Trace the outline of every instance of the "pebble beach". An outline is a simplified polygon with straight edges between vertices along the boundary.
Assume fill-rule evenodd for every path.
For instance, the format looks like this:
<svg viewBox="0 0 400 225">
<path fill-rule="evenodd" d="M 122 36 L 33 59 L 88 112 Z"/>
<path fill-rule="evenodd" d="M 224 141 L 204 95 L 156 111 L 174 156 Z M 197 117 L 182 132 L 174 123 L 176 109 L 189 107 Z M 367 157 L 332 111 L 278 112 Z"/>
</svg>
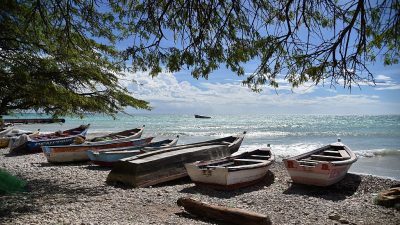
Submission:
<svg viewBox="0 0 400 225">
<path fill-rule="evenodd" d="M 221 224 L 220 222 L 210 220 L 186 213 L 176 202 L 181 197 L 188 197 L 212 204 L 243 209 L 263 214 L 269 216 L 273 224 L 400 224 L 400 211 L 373 204 L 373 200 L 377 193 L 394 185 L 399 185 L 400 181 L 392 180 L 369 175 L 348 174 L 342 181 L 328 188 L 324 188 L 293 184 L 280 159 L 274 164 L 263 181 L 256 185 L 234 191 L 219 191 L 195 186 L 188 178 L 178 180 L 147 188 L 128 189 L 106 185 L 105 180 L 110 170 L 85 163 L 56 165 L 47 163 L 46 159 L 43 154 L 36 154 L 7 157 L 8 148 L 0 149 L 0 167 L 17 176 L 27 181 L 27 191 L 15 194 L 0 195 L 0 224 L 200 224 Z"/>
</svg>

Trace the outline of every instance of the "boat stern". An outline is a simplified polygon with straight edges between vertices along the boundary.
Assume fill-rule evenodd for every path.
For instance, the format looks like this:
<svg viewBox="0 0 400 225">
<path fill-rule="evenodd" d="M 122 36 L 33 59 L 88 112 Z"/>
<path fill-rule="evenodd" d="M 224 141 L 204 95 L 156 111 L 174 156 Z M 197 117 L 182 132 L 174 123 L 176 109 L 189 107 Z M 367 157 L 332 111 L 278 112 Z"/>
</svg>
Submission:
<svg viewBox="0 0 400 225">
<path fill-rule="evenodd" d="M 283 159 L 284 163 L 287 170 L 293 182 L 302 184 L 320 186 L 328 186 L 333 184 L 343 179 L 349 169 L 350 165 L 345 165 L 337 166 L 329 162 L 322 162 L 310 164 L 300 164 L 297 160 L 287 159 Z"/>
</svg>

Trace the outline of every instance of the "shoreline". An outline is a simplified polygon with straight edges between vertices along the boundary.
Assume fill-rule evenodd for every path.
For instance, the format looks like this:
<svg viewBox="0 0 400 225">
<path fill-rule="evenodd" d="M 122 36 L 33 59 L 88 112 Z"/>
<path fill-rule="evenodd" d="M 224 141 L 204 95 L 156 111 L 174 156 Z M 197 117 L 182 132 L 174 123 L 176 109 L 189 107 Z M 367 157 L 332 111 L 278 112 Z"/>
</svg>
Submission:
<svg viewBox="0 0 400 225">
<path fill-rule="evenodd" d="M 12 195 L 0 195 L 0 224 L 142 224 L 215 224 L 216 221 L 205 220 L 186 213 L 175 204 L 179 197 L 189 197 L 212 204 L 239 208 L 261 213 L 270 217 L 273 224 L 337 224 L 341 223 L 358 224 L 400 224 L 400 210 L 374 205 L 373 198 L 379 192 L 400 183 L 398 180 L 387 179 L 371 175 L 362 175 L 350 173 L 340 182 L 328 188 L 323 188 L 292 184 L 286 170 L 281 162 L 276 162 L 271 168 L 266 179 L 256 185 L 230 192 L 217 191 L 196 186 L 187 178 L 182 179 L 148 188 L 124 189 L 106 185 L 105 179 L 110 170 L 93 166 L 87 163 L 54 165 L 48 164 L 43 154 L 36 154 L 11 157 L 4 157 L 9 149 L 0 149 L 0 167 L 15 175 L 24 179 L 28 182 L 29 191 Z"/>
</svg>

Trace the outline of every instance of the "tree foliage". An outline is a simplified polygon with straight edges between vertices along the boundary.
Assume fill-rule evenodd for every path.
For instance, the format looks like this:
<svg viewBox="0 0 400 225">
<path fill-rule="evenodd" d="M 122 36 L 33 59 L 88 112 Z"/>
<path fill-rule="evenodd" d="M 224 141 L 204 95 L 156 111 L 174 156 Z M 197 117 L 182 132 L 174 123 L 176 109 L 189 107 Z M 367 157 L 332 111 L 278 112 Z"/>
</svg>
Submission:
<svg viewBox="0 0 400 225">
<path fill-rule="evenodd" d="M 269 0 L 193 1 L 189 0 L 147 1 L 135 1 L 131 0 L 112 4 L 118 12 L 124 12 L 131 34 L 132 45 L 125 53 L 133 58 L 133 67 L 138 70 L 149 68 L 154 76 L 164 64 L 169 71 L 177 71 L 185 67 L 191 68 L 194 78 L 203 77 L 207 78 L 210 73 L 223 64 L 241 77 L 246 72 L 255 72 L 245 79 L 244 83 L 257 91 L 261 85 L 268 84 L 278 87 L 277 79 L 280 74 L 295 87 L 307 81 L 317 84 L 329 82 L 333 85 L 341 84 L 349 88 L 361 81 L 373 81 L 373 75 L 368 69 L 368 63 L 382 60 L 386 66 L 399 61 L 400 13 L 400 1 L 392 1 L 355 0 L 349 1 L 325 0 Z M 243 64 L 254 59 L 261 61 L 256 71 L 244 71 Z"/>
<path fill-rule="evenodd" d="M 0 115 L 14 111 L 27 110 L 35 110 L 55 115 L 82 115 L 89 112 L 96 113 L 104 113 L 112 115 L 122 110 L 127 106 L 138 108 L 149 109 L 148 103 L 132 97 L 130 93 L 118 83 L 118 74 L 125 68 L 125 62 L 121 59 L 120 54 L 113 46 L 118 39 L 116 35 L 111 32 L 114 24 L 108 13 L 100 12 L 93 1 L 60 1 L 56 0 L 36 1 L 22 1 L 4 0 L 0 6 Z"/>
<path fill-rule="evenodd" d="M 284 78 L 295 87 L 305 82 L 317 84 L 343 85 L 350 88 L 361 81 L 374 81 L 373 75 L 368 69 L 368 64 L 381 60 L 386 65 L 399 63 L 399 32 L 400 4 L 399 0 L 354 0 L 348 1 L 326 0 L 172 0 L 152 0 L 148 1 L 130 0 L 4 0 L 0 6 L 0 114 L 13 110 L 35 109 L 58 115 L 69 114 L 81 114 L 85 112 L 102 112 L 113 114 L 128 106 L 149 109 L 147 102 L 136 99 L 118 84 L 118 73 L 126 69 L 126 62 L 130 59 L 132 71 L 149 71 L 154 77 L 164 69 L 173 72 L 186 68 L 191 69 L 193 78 L 208 77 L 211 72 L 224 65 L 239 76 L 245 76 L 243 83 L 257 92 L 265 83 L 278 88 L 278 78 Z M 253 60 L 260 63 L 255 71 L 244 71 L 244 64 Z M 129 45 L 123 50 L 114 47 Z"/>
</svg>

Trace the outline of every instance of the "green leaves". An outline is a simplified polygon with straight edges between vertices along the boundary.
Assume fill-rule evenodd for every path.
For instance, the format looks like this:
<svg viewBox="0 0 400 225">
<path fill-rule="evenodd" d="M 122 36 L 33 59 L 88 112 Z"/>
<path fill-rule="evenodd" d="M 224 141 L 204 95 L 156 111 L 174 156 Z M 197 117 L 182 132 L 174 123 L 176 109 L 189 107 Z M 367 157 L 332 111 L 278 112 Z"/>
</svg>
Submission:
<svg viewBox="0 0 400 225">
<path fill-rule="evenodd" d="M 16 3 L 16 1 L 7 1 L 0 6 L 1 29 L 0 38 L 0 86 L 3 87 L 0 96 L 0 114 L 5 114 L 10 111 L 28 110 L 32 109 L 55 115 L 83 115 L 87 113 L 101 113 L 113 115 L 119 111 L 123 111 L 126 106 L 131 106 L 135 108 L 150 109 L 147 102 L 134 98 L 127 90 L 119 86 L 116 74 L 126 67 L 121 54 L 115 49 L 114 42 L 120 39 L 113 33 L 113 29 L 118 29 L 116 22 L 120 22 L 113 12 L 101 10 L 90 1 L 27 1 Z"/>
</svg>

